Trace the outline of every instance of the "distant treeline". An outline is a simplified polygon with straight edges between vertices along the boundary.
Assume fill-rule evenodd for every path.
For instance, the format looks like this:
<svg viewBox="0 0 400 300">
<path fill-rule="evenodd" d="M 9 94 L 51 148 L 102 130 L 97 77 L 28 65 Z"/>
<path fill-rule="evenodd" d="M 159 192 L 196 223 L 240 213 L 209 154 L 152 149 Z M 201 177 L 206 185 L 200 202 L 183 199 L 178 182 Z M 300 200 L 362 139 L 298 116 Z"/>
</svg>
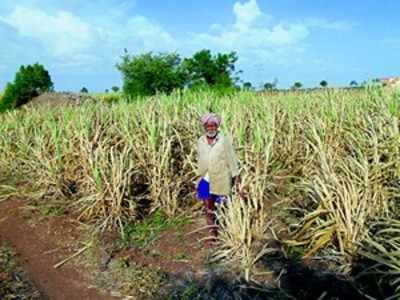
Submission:
<svg viewBox="0 0 400 300">
<path fill-rule="evenodd" d="M 122 92 L 129 98 L 149 96 L 159 93 L 169 94 L 173 91 L 186 89 L 199 90 L 211 90 L 224 94 L 241 90 L 256 91 L 268 91 L 274 93 L 286 93 L 296 91 L 308 92 L 321 89 L 329 89 L 327 80 L 323 80 L 319 83 L 319 87 L 305 89 L 300 81 L 296 81 L 290 89 L 278 89 L 278 78 L 266 83 L 259 89 L 254 88 L 250 82 L 243 82 L 238 75 L 243 72 L 236 69 L 236 63 L 238 59 L 236 52 L 224 53 L 213 53 L 207 49 L 196 52 L 193 56 L 182 59 L 178 53 L 156 53 L 150 52 L 131 56 L 126 49 L 116 67 L 122 73 L 123 81 Z M 15 76 L 14 82 L 8 84 L 0 101 L 0 112 L 18 107 L 26 103 L 39 94 L 53 90 L 53 84 L 48 71 L 41 65 L 37 63 L 33 65 L 21 66 Z M 360 87 L 354 79 L 348 86 L 340 89 L 363 89 L 364 82 Z M 121 88 L 114 86 L 110 89 L 116 94 Z M 82 87 L 81 93 L 89 93 L 87 87 Z M 107 88 L 104 92 L 110 92 Z"/>
</svg>

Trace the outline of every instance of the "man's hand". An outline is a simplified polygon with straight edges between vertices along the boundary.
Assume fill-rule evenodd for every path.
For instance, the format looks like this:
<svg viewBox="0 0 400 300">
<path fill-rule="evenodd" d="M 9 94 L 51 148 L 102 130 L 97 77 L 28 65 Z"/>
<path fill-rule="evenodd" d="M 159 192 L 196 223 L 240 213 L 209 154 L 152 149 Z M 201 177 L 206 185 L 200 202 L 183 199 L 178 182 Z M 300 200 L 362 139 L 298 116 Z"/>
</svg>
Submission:
<svg viewBox="0 0 400 300">
<path fill-rule="evenodd" d="M 194 197 L 196 198 L 197 192 L 197 181 L 193 181 L 192 184 L 192 192 Z"/>
</svg>

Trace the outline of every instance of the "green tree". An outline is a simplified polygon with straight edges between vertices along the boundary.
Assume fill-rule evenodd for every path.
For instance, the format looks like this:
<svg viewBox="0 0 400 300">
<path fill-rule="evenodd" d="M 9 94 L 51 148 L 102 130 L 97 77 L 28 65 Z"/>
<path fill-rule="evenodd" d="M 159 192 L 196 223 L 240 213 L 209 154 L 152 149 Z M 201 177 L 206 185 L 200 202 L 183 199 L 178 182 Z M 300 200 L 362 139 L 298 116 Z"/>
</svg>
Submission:
<svg viewBox="0 0 400 300">
<path fill-rule="evenodd" d="M 324 88 L 328 86 L 328 82 L 326 80 L 322 80 L 320 83 L 320 86 Z"/>
<path fill-rule="evenodd" d="M 246 90 L 252 90 L 252 86 L 251 82 L 245 82 L 243 85 L 243 89 Z"/>
<path fill-rule="evenodd" d="M 196 53 L 190 58 L 186 58 L 183 62 L 183 67 L 186 73 L 188 81 L 187 83 L 190 87 L 207 86 L 214 88 L 233 88 L 238 80 L 238 78 L 234 76 L 241 72 L 235 72 L 235 64 L 238 58 L 235 52 L 231 52 L 226 54 L 220 53 L 213 55 L 210 50 L 205 49 Z"/>
<path fill-rule="evenodd" d="M 275 89 L 275 87 L 273 83 L 269 82 L 268 82 L 264 84 L 264 89 L 267 90 L 271 90 Z"/>
<path fill-rule="evenodd" d="M 275 90 L 276 88 L 276 81 L 272 82 L 266 82 L 264 85 L 264 90 L 269 91 Z"/>
<path fill-rule="evenodd" d="M 80 92 L 83 93 L 88 93 L 88 89 L 85 87 L 83 87 Z"/>
<path fill-rule="evenodd" d="M 357 87 L 358 85 L 357 81 L 353 80 L 350 82 L 350 86 L 353 87 Z"/>
<path fill-rule="evenodd" d="M 295 89 L 301 89 L 303 86 L 301 82 L 297 81 L 298 82 L 295 82 L 292 88 Z"/>
<path fill-rule="evenodd" d="M 277 88 L 278 80 L 278 78 L 273 78 L 275 79 L 271 82 L 266 82 L 263 87 L 264 87 L 265 90 L 273 90 Z"/>
<path fill-rule="evenodd" d="M 47 70 L 40 64 L 37 63 L 33 65 L 21 66 L 15 76 L 13 83 L 8 83 L 5 90 L 2 100 L 0 104 L 0 111 L 4 111 L 9 109 L 16 108 L 29 102 L 32 98 L 37 96 L 45 92 L 52 91 L 53 89 L 53 84 L 51 80 L 50 76 Z"/>
<path fill-rule="evenodd" d="M 15 100 L 17 96 L 17 92 L 13 83 L 8 83 L 5 88 L 3 96 L 0 103 L 0 112 L 3 112 L 7 110 L 11 109 L 15 107 Z"/>
<path fill-rule="evenodd" d="M 111 88 L 114 93 L 115 91 L 115 93 L 119 91 L 119 87 L 118 86 L 114 86 Z"/>
<path fill-rule="evenodd" d="M 136 96 L 143 96 L 152 95 L 158 92 L 166 93 L 170 93 L 175 89 L 180 89 L 184 87 L 185 83 L 185 74 L 181 67 L 181 60 L 178 54 L 174 53 L 170 54 L 154 54 L 151 52 L 140 55 L 129 55 L 125 50 L 125 55 L 122 56 L 122 61 L 117 66 L 118 70 L 123 74 L 123 90 L 126 95 L 135 97 Z"/>
</svg>

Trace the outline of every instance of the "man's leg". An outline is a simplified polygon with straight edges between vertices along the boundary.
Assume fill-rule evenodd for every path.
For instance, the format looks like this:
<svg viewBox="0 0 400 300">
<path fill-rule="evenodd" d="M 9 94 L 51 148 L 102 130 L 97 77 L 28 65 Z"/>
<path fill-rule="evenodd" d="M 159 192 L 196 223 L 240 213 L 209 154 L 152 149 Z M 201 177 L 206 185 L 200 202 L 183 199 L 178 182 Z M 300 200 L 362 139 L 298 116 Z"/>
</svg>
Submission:
<svg viewBox="0 0 400 300">
<path fill-rule="evenodd" d="M 216 231 L 215 216 L 215 200 L 212 198 L 210 198 L 204 201 L 205 203 L 206 214 L 207 224 L 209 226 L 210 230 L 209 229 L 210 234 L 212 237 L 211 241 L 214 241 L 216 237 L 217 229 Z"/>
</svg>

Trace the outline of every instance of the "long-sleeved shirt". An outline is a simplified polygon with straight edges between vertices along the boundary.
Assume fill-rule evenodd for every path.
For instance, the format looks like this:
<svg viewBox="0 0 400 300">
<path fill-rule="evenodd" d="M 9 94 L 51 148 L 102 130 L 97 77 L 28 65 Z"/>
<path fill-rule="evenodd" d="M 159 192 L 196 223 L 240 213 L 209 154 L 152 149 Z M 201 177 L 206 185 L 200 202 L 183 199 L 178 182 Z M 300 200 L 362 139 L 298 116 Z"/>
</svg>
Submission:
<svg viewBox="0 0 400 300">
<path fill-rule="evenodd" d="M 213 144 L 209 146 L 206 136 L 204 135 L 198 139 L 197 143 L 198 165 L 198 175 L 202 177 L 207 176 L 209 178 L 210 186 L 210 193 L 217 195 L 229 195 L 231 191 L 231 187 L 232 177 L 239 175 L 239 166 L 237 158 L 235 154 L 231 140 L 227 137 L 219 133 L 216 138 Z"/>
</svg>

